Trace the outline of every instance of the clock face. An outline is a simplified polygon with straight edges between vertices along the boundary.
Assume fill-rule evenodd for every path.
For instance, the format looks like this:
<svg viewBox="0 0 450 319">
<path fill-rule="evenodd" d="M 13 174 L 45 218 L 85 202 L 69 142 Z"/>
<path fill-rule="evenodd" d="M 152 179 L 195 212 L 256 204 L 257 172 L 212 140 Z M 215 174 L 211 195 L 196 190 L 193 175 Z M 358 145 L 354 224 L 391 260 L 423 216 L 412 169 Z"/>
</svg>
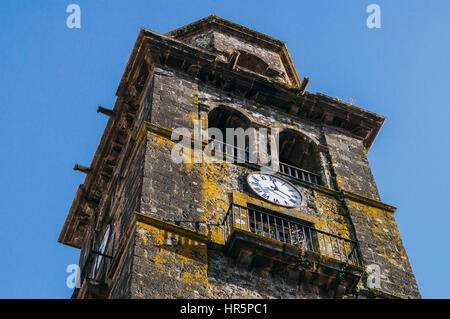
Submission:
<svg viewBox="0 0 450 319">
<path fill-rule="evenodd" d="M 273 203 L 277 205 L 288 207 L 295 207 L 301 204 L 302 198 L 299 192 L 295 188 L 295 187 L 288 182 L 280 178 L 270 175 L 259 173 L 255 173 L 247 175 L 247 180 L 248 184 L 254 192 L 266 200 Z"/>
</svg>

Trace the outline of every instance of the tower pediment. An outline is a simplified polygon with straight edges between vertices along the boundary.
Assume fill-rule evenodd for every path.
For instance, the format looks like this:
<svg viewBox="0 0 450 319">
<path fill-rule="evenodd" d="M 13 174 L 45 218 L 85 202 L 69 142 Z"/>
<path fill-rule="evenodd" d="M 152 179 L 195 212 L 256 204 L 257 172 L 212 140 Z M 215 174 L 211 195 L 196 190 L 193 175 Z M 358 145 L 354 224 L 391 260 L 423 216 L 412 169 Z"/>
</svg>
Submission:
<svg viewBox="0 0 450 319">
<path fill-rule="evenodd" d="M 166 35 L 202 49 L 216 54 L 219 60 L 230 63 L 236 69 L 244 69 L 262 75 L 289 86 L 296 87 L 300 87 L 301 81 L 286 45 L 284 42 L 213 15 L 205 18 L 167 33 Z"/>
</svg>

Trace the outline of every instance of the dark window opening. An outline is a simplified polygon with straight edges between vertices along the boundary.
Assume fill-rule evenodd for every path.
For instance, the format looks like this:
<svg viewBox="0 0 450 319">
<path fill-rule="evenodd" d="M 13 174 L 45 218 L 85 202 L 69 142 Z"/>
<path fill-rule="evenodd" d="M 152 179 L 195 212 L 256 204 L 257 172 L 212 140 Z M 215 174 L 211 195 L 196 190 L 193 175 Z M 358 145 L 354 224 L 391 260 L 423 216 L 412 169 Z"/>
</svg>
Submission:
<svg viewBox="0 0 450 319">
<path fill-rule="evenodd" d="M 250 53 L 243 51 L 239 51 L 239 56 L 237 60 L 236 66 L 239 67 L 244 68 L 250 71 L 261 74 L 265 75 L 269 67 L 267 63 L 260 58 Z"/>
<path fill-rule="evenodd" d="M 211 135 L 210 137 L 210 141 L 214 140 L 218 144 L 215 149 L 220 149 L 225 153 L 229 154 L 232 156 L 240 158 L 245 161 L 249 160 L 250 139 L 248 135 L 245 135 L 245 140 L 239 146 L 238 134 L 235 135 L 232 141 L 229 141 L 233 136 L 227 137 L 227 128 L 237 129 L 241 129 L 244 131 L 251 127 L 251 121 L 242 113 L 234 109 L 224 106 L 219 106 L 211 111 L 208 115 L 208 129 L 215 128 L 219 129 L 222 134 L 222 140 L 220 141 L 217 136 Z"/>
<path fill-rule="evenodd" d="M 308 138 L 302 134 L 290 129 L 288 129 L 281 132 L 279 136 L 279 149 L 280 172 L 295 178 L 316 184 L 320 184 L 321 165 L 319 153 L 316 145 Z"/>
</svg>

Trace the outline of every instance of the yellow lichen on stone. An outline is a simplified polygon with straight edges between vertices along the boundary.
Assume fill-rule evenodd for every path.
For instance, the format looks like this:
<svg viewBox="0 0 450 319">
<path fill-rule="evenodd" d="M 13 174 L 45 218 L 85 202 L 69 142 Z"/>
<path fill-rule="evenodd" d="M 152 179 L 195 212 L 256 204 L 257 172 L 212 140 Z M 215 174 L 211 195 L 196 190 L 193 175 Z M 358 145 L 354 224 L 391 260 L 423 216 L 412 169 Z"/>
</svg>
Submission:
<svg viewBox="0 0 450 319">
<path fill-rule="evenodd" d="M 137 222 L 137 231 L 141 240 L 147 245 L 150 240 L 149 247 L 157 247 L 153 259 L 153 263 L 156 268 L 152 275 L 157 277 L 171 274 L 176 277 L 179 276 L 179 280 L 185 284 L 204 287 L 208 286 L 207 273 L 207 248 L 205 243 L 201 243 L 193 239 L 170 233 L 165 230 L 141 222 Z M 165 240 L 169 237 L 174 237 L 178 238 L 178 243 L 175 247 L 167 246 Z M 176 275 L 178 268 L 189 270 Z"/>
</svg>

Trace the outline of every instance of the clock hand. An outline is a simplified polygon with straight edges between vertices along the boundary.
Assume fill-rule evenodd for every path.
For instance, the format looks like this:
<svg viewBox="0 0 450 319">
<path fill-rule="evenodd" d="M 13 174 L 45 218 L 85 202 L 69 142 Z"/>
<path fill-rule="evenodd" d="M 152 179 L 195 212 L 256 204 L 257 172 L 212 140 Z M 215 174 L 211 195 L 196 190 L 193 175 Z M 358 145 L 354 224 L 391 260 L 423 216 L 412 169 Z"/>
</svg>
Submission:
<svg viewBox="0 0 450 319">
<path fill-rule="evenodd" d="M 271 176 L 269 177 L 274 187 L 273 190 L 276 191 L 277 191 L 284 195 L 283 197 L 289 199 L 290 195 L 287 194 L 281 191 L 276 185 L 276 180 L 272 177 Z"/>
<path fill-rule="evenodd" d="M 287 194 L 279 189 L 277 186 L 276 189 L 274 189 L 280 192 L 289 197 L 292 195 Z"/>
<path fill-rule="evenodd" d="M 275 192 L 276 191 L 279 190 L 277 186 L 276 185 L 274 178 L 270 176 L 270 179 L 274 187 Z"/>
<path fill-rule="evenodd" d="M 265 191 L 263 192 L 269 193 L 269 194 L 273 192 L 277 192 L 277 191 L 282 193 L 283 194 L 285 195 L 278 195 L 281 197 L 285 199 L 289 199 L 290 198 L 285 196 L 290 196 L 283 193 L 278 189 L 272 189 L 271 187 L 267 187 L 261 186 L 261 188 Z"/>
<path fill-rule="evenodd" d="M 282 197 L 286 199 L 290 199 L 290 196 L 284 193 L 279 190 L 275 190 L 282 194 L 284 195 L 279 195 Z"/>
<path fill-rule="evenodd" d="M 285 192 L 282 191 L 278 189 L 276 190 L 278 191 L 285 195 L 289 197 L 290 195 L 285 193 Z"/>
</svg>

